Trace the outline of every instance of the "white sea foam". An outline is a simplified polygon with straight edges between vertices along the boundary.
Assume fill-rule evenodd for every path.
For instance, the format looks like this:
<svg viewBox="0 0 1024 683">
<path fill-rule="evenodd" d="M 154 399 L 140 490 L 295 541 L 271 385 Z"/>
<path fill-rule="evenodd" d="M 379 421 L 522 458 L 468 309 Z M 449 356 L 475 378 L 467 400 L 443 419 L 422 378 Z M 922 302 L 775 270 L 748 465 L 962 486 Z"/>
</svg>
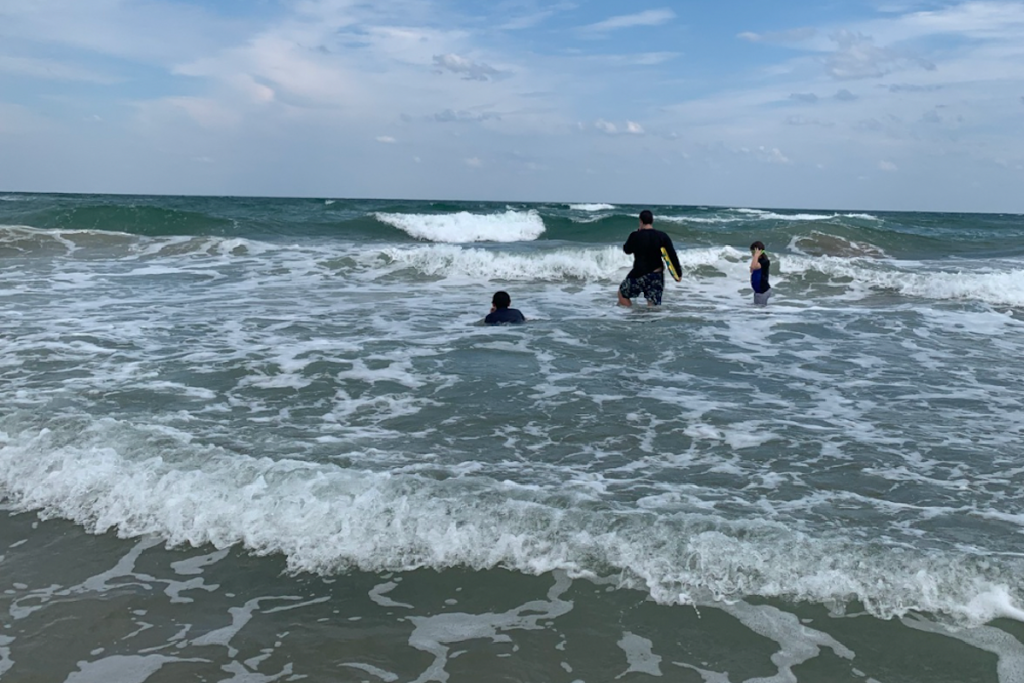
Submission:
<svg viewBox="0 0 1024 683">
<path fill-rule="evenodd" d="M 293 571 L 332 572 L 353 568 L 378 571 L 464 566 L 478 569 L 505 567 L 533 574 L 564 570 L 574 577 L 621 571 L 621 584 L 647 590 L 656 601 L 672 604 L 762 596 L 827 603 L 857 599 L 874 615 L 889 617 L 919 611 L 948 614 L 965 623 L 978 624 L 997 617 L 1023 618 L 1011 595 L 1021 580 L 1019 566 L 953 555 L 906 552 L 848 542 L 841 538 L 809 537 L 782 525 L 758 521 L 731 522 L 709 515 L 619 513 L 548 503 L 546 493 L 536 487 L 513 487 L 483 478 L 436 479 L 352 471 L 325 464 L 250 458 L 181 442 L 174 457 L 169 451 L 138 460 L 120 455 L 127 437 L 147 443 L 147 437 L 109 419 L 64 436 L 48 431 L 2 436 L 0 451 L 0 488 L 18 509 L 39 509 L 44 517 L 65 517 L 96 534 L 114 530 L 122 537 L 152 536 L 176 544 L 227 546 L 239 544 L 259 554 L 282 553 Z"/>
<path fill-rule="evenodd" d="M 594 212 L 611 210 L 616 208 L 614 205 L 602 203 L 586 203 L 582 204 L 573 204 L 569 205 L 570 210 L 589 212 Z"/>
<path fill-rule="evenodd" d="M 522 212 L 510 210 L 497 214 L 473 214 L 465 211 L 452 214 L 417 214 L 375 213 L 377 220 L 397 228 L 416 238 L 434 242 L 458 243 L 477 242 L 514 242 L 536 240 L 546 229 L 538 212 L 534 210 Z"/>
<path fill-rule="evenodd" d="M 996 655 L 998 659 L 997 672 L 999 683 L 1018 683 L 1024 680 L 1024 646 L 1017 637 L 999 628 L 987 626 L 983 626 L 968 630 L 952 628 L 948 625 L 930 621 L 918 615 L 905 617 L 902 621 L 905 625 L 918 630 L 938 634 L 958 640 L 971 646 Z"/>
<path fill-rule="evenodd" d="M 810 221 L 830 220 L 838 218 L 849 218 L 862 220 L 881 221 L 879 217 L 866 213 L 832 213 L 828 214 L 816 213 L 780 213 L 773 211 L 754 209 L 730 209 L 729 211 L 743 215 L 743 220 L 777 220 Z"/>
<path fill-rule="evenodd" d="M 817 272 L 834 278 L 848 279 L 850 288 L 866 290 L 886 290 L 913 297 L 941 300 L 973 300 L 995 305 L 1024 306 L 1024 281 L 1018 271 L 994 272 L 981 270 L 951 272 L 945 263 L 936 268 L 930 268 L 928 263 L 889 261 L 870 264 L 858 259 L 827 257 L 814 258 L 790 256 L 786 258 L 786 274 Z"/>
<path fill-rule="evenodd" d="M 694 223 L 703 224 L 719 224 L 740 222 L 747 219 L 743 217 L 711 216 L 687 216 L 659 215 L 655 220 L 666 222 L 682 224 Z"/>
<path fill-rule="evenodd" d="M 539 252 L 519 253 L 445 245 L 425 246 L 388 248 L 367 255 L 383 255 L 388 262 L 395 266 L 411 268 L 424 275 L 442 278 L 509 281 L 619 281 L 633 264 L 633 257 L 616 247 L 563 249 Z M 692 271 L 708 265 L 733 276 L 742 253 L 730 247 L 680 249 L 677 253 L 683 270 L 682 275 L 691 287 L 709 284 L 712 288 L 721 286 L 722 281 L 716 277 L 709 283 L 693 282 Z M 380 265 L 370 260 L 366 266 L 376 270 Z"/>
<path fill-rule="evenodd" d="M 732 209 L 732 211 L 757 220 L 781 220 L 806 221 L 827 220 L 835 217 L 837 214 L 827 214 L 805 213 L 782 214 L 770 211 L 755 209 Z"/>
<path fill-rule="evenodd" d="M 764 605 L 754 606 L 742 601 L 731 604 L 718 604 L 714 605 L 736 618 L 753 632 L 777 642 L 781 648 L 772 658 L 772 663 L 779 667 L 777 675 L 772 677 L 758 679 L 763 683 L 790 683 L 798 679 L 791 670 L 796 666 L 819 656 L 821 648 L 825 647 L 831 649 L 835 655 L 850 660 L 854 660 L 854 652 L 826 633 L 814 629 L 802 624 L 796 615 L 782 611 L 772 606 Z"/>
<path fill-rule="evenodd" d="M 627 657 L 628 669 L 615 678 L 621 678 L 630 673 L 642 673 L 652 676 L 662 676 L 660 665 L 663 658 L 653 652 L 653 644 L 650 640 L 627 631 L 617 643 Z"/>
<path fill-rule="evenodd" d="M 596 249 L 571 249 L 525 254 L 517 254 L 443 245 L 429 247 L 391 248 L 380 251 L 389 261 L 404 267 L 410 267 L 425 275 L 445 277 L 518 281 L 610 280 L 621 276 L 622 269 L 630 267 L 633 258 L 612 247 Z"/>
<path fill-rule="evenodd" d="M 209 660 L 197 658 L 180 658 L 154 654 L 147 655 L 115 655 L 92 662 L 80 662 L 78 671 L 72 673 L 65 679 L 65 683 L 107 683 L 114 680 L 124 683 L 143 683 L 165 665 L 178 662 L 205 662 Z"/>
<path fill-rule="evenodd" d="M 14 662 L 11 656 L 10 645 L 16 640 L 12 637 L 0 635 L 0 677 L 14 666 Z"/>
</svg>

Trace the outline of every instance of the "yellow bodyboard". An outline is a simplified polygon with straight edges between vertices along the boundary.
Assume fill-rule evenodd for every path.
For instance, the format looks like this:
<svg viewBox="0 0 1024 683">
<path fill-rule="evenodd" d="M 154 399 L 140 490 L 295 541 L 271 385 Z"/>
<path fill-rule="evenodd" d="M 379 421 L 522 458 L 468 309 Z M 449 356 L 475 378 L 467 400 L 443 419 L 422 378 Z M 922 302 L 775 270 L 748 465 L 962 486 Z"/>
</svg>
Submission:
<svg viewBox="0 0 1024 683">
<path fill-rule="evenodd" d="M 668 271 L 675 281 L 678 282 L 681 280 L 681 276 L 676 270 L 670 258 L 666 248 L 662 246 L 661 251 L 663 260 Z"/>
</svg>

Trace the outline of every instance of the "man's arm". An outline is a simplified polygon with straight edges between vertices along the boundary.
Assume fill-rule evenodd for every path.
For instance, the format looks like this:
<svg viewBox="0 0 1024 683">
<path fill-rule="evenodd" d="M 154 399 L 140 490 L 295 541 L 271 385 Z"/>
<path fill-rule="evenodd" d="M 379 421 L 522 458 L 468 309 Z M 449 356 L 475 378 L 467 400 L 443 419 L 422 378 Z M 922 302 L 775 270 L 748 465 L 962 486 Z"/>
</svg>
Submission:
<svg viewBox="0 0 1024 683">
<path fill-rule="evenodd" d="M 634 247 L 632 244 L 636 233 L 634 230 L 627 239 L 627 240 L 623 246 L 623 251 L 627 254 L 634 254 Z"/>
</svg>

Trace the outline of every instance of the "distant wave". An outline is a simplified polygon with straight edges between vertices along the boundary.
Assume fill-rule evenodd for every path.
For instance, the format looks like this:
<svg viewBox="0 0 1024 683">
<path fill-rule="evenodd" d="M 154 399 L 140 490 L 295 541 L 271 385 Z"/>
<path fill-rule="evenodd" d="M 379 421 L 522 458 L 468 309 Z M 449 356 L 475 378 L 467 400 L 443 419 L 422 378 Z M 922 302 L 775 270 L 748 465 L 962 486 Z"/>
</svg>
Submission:
<svg viewBox="0 0 1024 683">
<path fill-rule="evenodd" d="M 704 224 L 714 224 L 735 223 L 750 219 L 736 216 L 729 217 L 719 216 L 685 216 L 663 215 L 661 216 L 656 216 L 656 221 L 683 224 L 693 223 Z"/>
<path fill-rule="evenodd" d="M 802 221 L 823 221 L 842 217 L 849 218 L 879 221 L 878 217 L 865 213 L 833 213 L 829 214 L 805 213 L 784 214 L 766 210 L 742 208 L 738 209 L 730 209 L 729 211 L 740 214 L 749 220 L 779 220 Z"/>
<path fill-rule="evenodd" d="M 397 228 L 416 238 L 434 242 L 459 243 L 488 241 L 493 242 L 535 241 L 545 230 L 545 225 L 536 209 L 523 212 L 510 210 L 499 214 L 476 214 L 465 212 L 442 214 L 415 214 L 379 213 L 373 214 L 377 220 Z"/>
<path fill-rule="evenodd" d="M 586 203 L 582 204 L 570 204 L 569 208 L 576 211 L 595 212 L 600 211 L 611 210 L 616 208 L 614 205 L 602 203 L 597 203 L 589 204 Z"/>
</svg>

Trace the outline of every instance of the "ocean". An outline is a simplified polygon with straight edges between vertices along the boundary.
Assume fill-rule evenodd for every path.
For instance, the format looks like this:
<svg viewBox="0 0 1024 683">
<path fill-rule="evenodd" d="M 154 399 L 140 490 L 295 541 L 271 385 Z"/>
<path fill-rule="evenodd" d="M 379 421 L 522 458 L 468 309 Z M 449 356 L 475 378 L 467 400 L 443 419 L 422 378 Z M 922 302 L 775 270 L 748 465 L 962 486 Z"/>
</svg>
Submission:
<svg viewBox="0 0 1024 683">
<path fill-rule="evenodd" d="M 1024 216 L 554 203 L 113 196 L 0 193 L 0 676 L 5 682 L 128 683 L 319 681 L 447 682 L 939 683 L 1024 682 Z M 621 247 L 644 207 L 673 239 L 682 263 L 682 282 L 667 282 L 663 307 L 619 308 L 614 293 L 632 263 Z M 753 307 L 747 265 L 752 241 L 763 240 L 773 261 L 771 304 Z M 524 326 L 489 327 L 481 323 L 499 289 L 529 318 Z"/>
</svg>

